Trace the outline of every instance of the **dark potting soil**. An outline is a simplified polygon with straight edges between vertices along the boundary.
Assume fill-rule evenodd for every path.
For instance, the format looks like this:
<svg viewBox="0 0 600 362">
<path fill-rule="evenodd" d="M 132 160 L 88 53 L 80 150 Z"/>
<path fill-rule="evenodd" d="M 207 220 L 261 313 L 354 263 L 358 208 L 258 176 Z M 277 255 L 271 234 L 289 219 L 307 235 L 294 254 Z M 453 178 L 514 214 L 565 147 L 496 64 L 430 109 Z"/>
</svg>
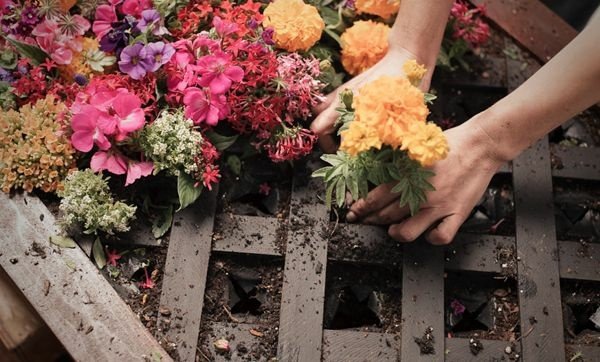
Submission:
<svg viewBox="0 0 600 362">
<path fill-rule="evenodd" d="M 557 178 L 553 180 L 557 238 L 560 240 L 580 240 L 586 242 L 600 242 L 600 181 L 593 181 L 566 179 L 561 179 Z"/>
<path fill-rule="evenodd" d="M 518 296 L 515 279 L 489 274 L 461 272 L 449 272 L 446 277 L 445 296 L 446 316 L 445 320 L 446 332 L 455 337 L 471 338 L 485 340 L 496 340 L 515 341 L 520 334 Z"/>
<path fill-rule="evenodd" d="M 200 361 L 211 360 L 217 351 L 212 344 L 218 339 L 224 338 L 230 342 L 234 341 L 235 335 L 225 336 L 217 335 L 220 331 L 215 331 L 212 326 L 215 322 L 224 323 L 229 323 L 235 326 L 253 325 L 258 326 L 251 333 L 249 329 L 244 333 L 250 333 L 256 337 L 255 342 L 250 345 L 244 344 L 241 351 L 237 351 L 238 356 L 242 355 L 245 360 L 252 360 L 269 359 L 276 356 L 282 284 L 283 280 L 283 261 L 279 258 L 270 258 L 257 256 L 247 257 L 218 254 L 211 259 L 209 267 L 205 294 L 201 329 L 199 339 L 200 351 L 197 356 Z"/>
<path fill-rule="evenodd" d="M 564 280 L 561 280 L 561 291 L 563 306 L 563 318 L 565 341 L 568 344 L 578 344 L 600 346 L 600 282 Z"/>
</svg>

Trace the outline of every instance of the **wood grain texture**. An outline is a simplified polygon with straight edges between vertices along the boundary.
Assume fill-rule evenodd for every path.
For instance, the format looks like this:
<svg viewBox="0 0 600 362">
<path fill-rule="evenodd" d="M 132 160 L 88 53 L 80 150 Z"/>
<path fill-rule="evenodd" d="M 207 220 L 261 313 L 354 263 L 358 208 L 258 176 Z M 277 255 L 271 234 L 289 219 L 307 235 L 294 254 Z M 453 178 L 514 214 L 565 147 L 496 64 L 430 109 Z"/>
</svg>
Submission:
<svg viewBox="0 0 600 362">
<path fill-rule="evenodd" d="M 552 169 L 553 176 L 571 178 L 594 180 L 600 180 L 600 147 L 571 147 L 553 146 L 552 150 L 556 159 L 556 162 L 560 164 L 560 167 L 556 167 Z"/>
<path fill-rule="evenodd" d="M 406 244 L 404 248 L 402 304 L 402 332 L 401 361 L 444 361 L 444 248 L 433 246 L 420 239 L 416 242 Z M 422 338 L 427 328 L 433 328 L 434 344 L 434 353 L 428 354 L 422 354 L 414 338 Z"/>
<path fill-rule="evenodd" d="M 196 203 L 175 214 L 173 227 L 171 232 L 160 301 L 160 305 L 167 308 L 171 313 L 168 318 L 178 322 L 175 326 L 167 325 L 162 318 L 159 323 L 163 328 L 165 343 L 175 343 L 180 361 L 194 361 L 198 339 L 210 254 L 216 204 L 217 190 L 210 193 L 203 193 Z"/>
<path fill-rule="evenodd" d="M 254 254 L 277 256 L 282 256 L 282 253 L 277 246 L 277 234 L 280 228 L 280 221 L 274 217 L 264 217 L 227 214 L 218 216 L 215 230 L 218 230 L 213 239 L 213 251 Z"/>
<path fill-rule="evenodd" d="M 289 231 L 285 258 L 284 275 L 280 316 L 280 328 L 278 344 L 278 358 L 282 361 L 303 362 L 321 361 L 325 279 L 327 265 L 327 240 L 323 239 L 323 234 L 327 229 L 329 217 L 329 212 L 316 195 L 323 195 L 322 186 L 320 180 L 311 180 L 307 186 L 300 186 L 297 182 L 292 193 Z"/>
<path fill-rule="evenodd" d="M 162 362 L 172 360 L 91 262 L 81 249 L 61 249 L 49 243 L 49 237 L 58 232 L 53 216 L 38 198 L 19 195 L 10 198 L 2 192 L 0 198 L 0 264 L 30 302 L 75 360 L 87 361 L 92 359 L 96 361 L 141 361 L 147 358 L 162 358 Z M 38 246 L 33 248 L 34 242 Z"/>
<path fill-rule="evenodd" d="M 600 281 L 600 245 L 596 243 L 583 244 L 579 242 L 571 241 L 561 241 L 559 244 L 559 258 L 560 274 L 561 278 L 584 280 L 589 280 Z"/>
<path fill-rule="evenodd" d="M 399 336 L 390 334 L 345 330 L 324 330 L 323 362 L 346 362 L 350 361 L 361 362 L 369 362 L 373 361 L 382 362 L 394 362 L 399 360 Z"/>
<path fill-rule="evenodd" d="M 495 258 L 496 249 L 499 248 L 515 246 L 515 241 L 514 237 L 510 237 L 491 235 L 484 235 L 463 233 L 459 233 L 455 238 L 452 244 L 449 245 L 446 250 L 446 268 L 452 270 L 459 270 L 485 272 L 502 273 L 502 268 Z"/>
<path fill-rule="evenodd" d="M 484 348 L 476 355 L 473 354 L 470 349 L 470 339 L 466 338 L 446 338 L 446 362 L 469 362 L 492 361 L 509 361 L 512 355 L 513 359 L 515 355 L 520 353 L 519 346 L 507 341 L 493 340 L 479 340 Z M 510 356 L 505 353 L 505 349 L 508 345 L 511 347 L 512 354 Z"/>
<path fill-rule="evenodd" d="M 545 63 L 553 57 L 577 35 L 577 31 L 541 2 L 537 0 L 470 0 L 472 4 L 485 6 L 485 15 L 505 31 L 524 47 L 532 53 L 541 61 Z"/>
</svg>

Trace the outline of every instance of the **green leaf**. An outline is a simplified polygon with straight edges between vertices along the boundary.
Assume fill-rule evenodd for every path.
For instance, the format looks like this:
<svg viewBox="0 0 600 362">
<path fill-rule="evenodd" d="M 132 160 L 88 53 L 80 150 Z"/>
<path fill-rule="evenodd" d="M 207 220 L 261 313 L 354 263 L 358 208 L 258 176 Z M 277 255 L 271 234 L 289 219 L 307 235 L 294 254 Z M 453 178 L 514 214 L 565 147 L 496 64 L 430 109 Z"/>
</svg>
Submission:
<svg viewBox="0 0 600 362">
<path fill-rule="evenodd" d="M 74 248 L 77 246 L 75 242 L 72 238 L 64 236 L 56 235 L 51 235 L 49 239 L 50 243 L 51 243 L 60 247 L 67 248 Z"/>
<path fill-rule="evenodd" d="M 21 55 L 31 60 L 34 65 L 38 65 L 42 63 L 50 56 L 38 47 L 18 41 L 9 37 L 4 36 L 5 39 L 12 44 Z"/>
<path fill-rule="evenodd" d="M 234 174 L 239 176 L 240 175 L 242 166 L 241 161 L 239 157 L 235 155 L 230 155 L 227 159 L 227 163 L 229 167 Z"/>
<path fill-rule="evenodd" d="M 346 188 L 350 191 L 353 200 L 358 200 L 360 197 L 359 192 L 359 188 L 357 176 L 355 172 L 351 173 L 346 179 Z"/>
<path fill-rule="evenodd" d="M 424 99 L 426 104 L 433 104 L 433 101 L 438 98 L 437 97 L 435 94 L 429 93 L 424 93 Z"/>
<path fill-rule="evenodd" d="M 228 148 L 235 143 L 239 135 L 229 136 L 224 136 L 217 133 L 213 131 L 205 132 L 205 135 L 210 141 L 217 149 L 217 150 L 222 151 Z"/>
<path fill-rule="evenodd" d="M 63 259 L 65 263 L 71 270 L 75 271 L 76 269 L 76 265 L 74 261 L 70 259 Z"/>
<path fill-rule="evenodd" d="M 182 172 L 179 176 L 177 180 L 177 188 L 179 199 L 180 207 L 176 210 L 179 211 L 185 208 L 197 200 L 200 195 L 202 191 L 202 186 L 195 187 L 195 180 L 190 176 Z"/>
<path fill-rule="evenodd" d="M 326 197 L 325 199 L 327 208 L 331 208 L 332 202 L 332 198 L 333 190 L 336 184 L 335 182 L 331 182 L 333 183 L 329 183 L 326 190 Z"/>
<path fill-rule="evenodd" d="M 96 238 L 96 239 L 93 244 L 92 249 L 92 254 L 98 268 L 101 269 L 106 265 L 106 258 L 104 250 L 99 238 Z"/>
<path fill-rule="evenodd" d="M 332 165 L 332 166 L 336 166 L 342 163 L 343 161 L 339 154 L 324 154 L 321 156 L 321 160 L 322 160 Z"/>
<path fill-rule="evenodd" d="M 336 192 L 335 190 L 336 196 L 336 203 L 338 207 L 342 207 L 344 205 L 345 199 L 346 184 L 344 179 L 343 178 L 339 178 L 336 184 Z"/>
<path fill-rule="evenodd" d="M 324 180 L 325 182 L 329 182 L 333 180 L 333 179 L 341 176 L 342 174 L 343 169 L 342 165 L 338 165 L 333 167 L 332 168 L 326 175 Z"/>
<path fill-rule="evenodd" d="M 329 172 L 333 167 L 331 166 L 326 166 L 328 167 L 324 167 L 317 170 L 312 173 L 311 177 L 316 178 L 324 178 L 328 171 Z"/>
<path fill-rule="evenodd" d="M 173 205 L 170 205 L 166 208 L 160 209 L 161 213 L 154 221 L 152 227 L 152 232 L 154 237 L 158 239 L 164 235 L 168 230 L 171 226 L 173 219 Z"/>
<path fill-rule="evenodd" d="M 329 35 L 332 39 L 338 43 L 341 48 L 342 44 L 340 36 L 332 30 L 327 28 L 325 28 L 324 31 L 327 35 Z"/>
</svg>

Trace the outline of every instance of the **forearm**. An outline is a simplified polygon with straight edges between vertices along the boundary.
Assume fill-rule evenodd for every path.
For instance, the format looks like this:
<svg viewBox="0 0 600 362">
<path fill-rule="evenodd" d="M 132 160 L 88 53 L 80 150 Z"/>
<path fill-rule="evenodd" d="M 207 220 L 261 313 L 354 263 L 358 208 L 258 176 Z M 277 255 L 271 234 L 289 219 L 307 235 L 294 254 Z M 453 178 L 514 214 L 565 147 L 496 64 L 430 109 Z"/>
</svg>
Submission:
<svg viewBox="0 0 600 362">
<path fill-rule="evenodd" d="M 451 7 L 454 0 L 401 0 L 400 9 L 390 34 L 390 52 L 401 47 L 415 55 L 418 62 L 431 69 L 435 66 L 436 60 L 438 54 Z"/>
<path fill-rule="evenodd" d="M 600 17 L 595 17 L 585 29 L 565 48 L 516 90 L 470 121 L 481 127 L 493 141 L 496 155 L 503 160 L 512 160 L 525 149 L 563 122 L 596 103 L 600 100 L 600 50 L 597 44 L 597 35 L 600 31 Z"/>
</svg>

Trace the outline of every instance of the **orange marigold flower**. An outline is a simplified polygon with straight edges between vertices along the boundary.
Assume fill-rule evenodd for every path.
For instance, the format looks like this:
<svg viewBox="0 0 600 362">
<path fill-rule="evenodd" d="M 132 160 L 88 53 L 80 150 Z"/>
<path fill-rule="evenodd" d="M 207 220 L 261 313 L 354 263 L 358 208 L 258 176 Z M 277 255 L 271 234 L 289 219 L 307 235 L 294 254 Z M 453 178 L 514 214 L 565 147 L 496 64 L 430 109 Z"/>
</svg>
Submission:
<svg viewBox="0 0 600 362">
<path fill-rule="evenodd" d="M 368 20 L 369 21 L 357 21 L 341 35 L 341 61 L 346 71 L 352 75 L 356 75 L 361 73 L 369 68 L 379 61 L 388 52 L 388 36 L 390 31 L 390 27 L 384 24 Z"/>
<path fill-rule="evenodd" d="M 359 14 L 361 13 L 365 13 L 379 16 L 386 19 L 397 13 L 399 9 L 400 5 L 400 0 L 355 0 L 355 8 Z"/>
<path fill-rule="evenodd" d="M 425 104 L 423 92 L 414 86 L 404 77 L 394 77 L 384 76 L 361 87 L 354 99 L 353 106 L 355 110 L 355 121 L 370 122 L 377 131 L 380 139 L 385 144 L 397 148 L 402 145 L 403 137 L 412 123 L 424 123 L 429 112 Z"/>
<path fill-rule="evenodd" d="M 312 47 L 320 38 L 325 25 L 316 7 L 306 4 L 301 0 L 276 0 L 268 5 L 264 12 L 263 26 L 274 28 L 274 40 L 277 46 L 290 52 L 295 52 L 300 50 L 305 51 Z"/>
<path fill-rule="evenodd" d="M 379 138 L 377 130 L 368 122 L 363 122 L 355 120 L 350 123 L 349 128 L 341 132 L 341 142 L 340 149 L 349 154 L 354 156 L 361 152 L 366 151 L 372 148 L 381 149 L 382 143 Z"/>
<path fill-rule="evenodd" d="M 408 80 L 415 86 L 419 86 L 420 83 L 425 74 L 426 74 L 427 70 L 424 66 L 419 64 L 413 59 L 406 61 L 403 65 L 403 70 Z"/>
<path fill-rule="evenodd" d="M 431 166 L 437 161 L 443 159 L 447 156 L 449 149 L 446 137 L 440 127 L 432 123 L 415 123 L 410 126 L 408 131 L 405 135 L 401 149 L 407 151 L 410 158 L 419 162 L 422 166 L 427 167 Z"/>
</svg>

